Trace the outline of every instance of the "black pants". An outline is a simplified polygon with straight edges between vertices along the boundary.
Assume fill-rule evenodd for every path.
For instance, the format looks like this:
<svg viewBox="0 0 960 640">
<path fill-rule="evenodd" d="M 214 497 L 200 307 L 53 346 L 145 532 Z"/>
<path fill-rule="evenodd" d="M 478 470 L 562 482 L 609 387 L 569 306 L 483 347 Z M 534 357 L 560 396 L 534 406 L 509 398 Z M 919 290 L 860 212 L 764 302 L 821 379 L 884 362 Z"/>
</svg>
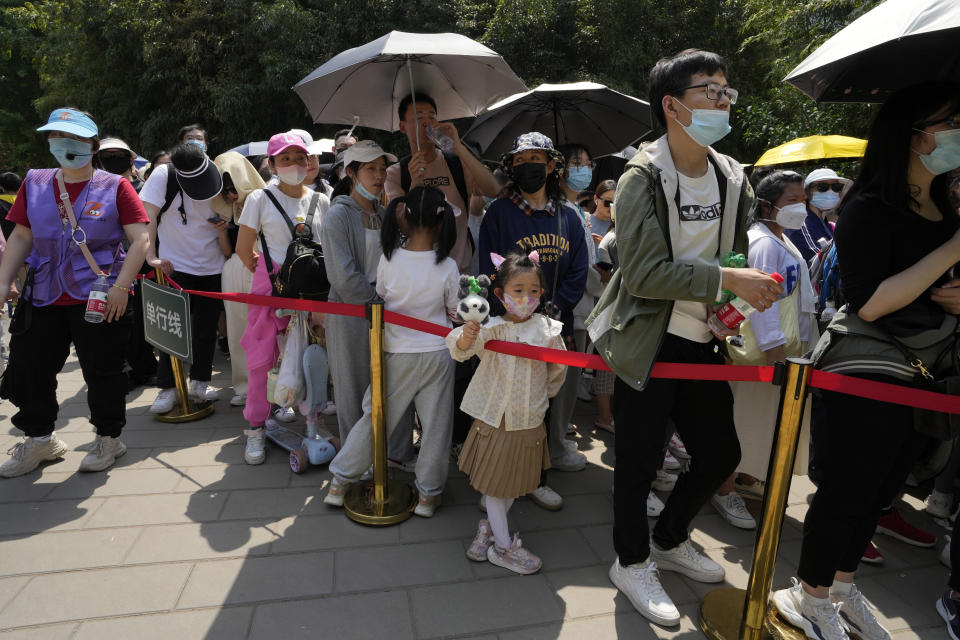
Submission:
<svg viewBox="0 0 960 640">
<path fill-rule="evenodd" d="M 56 395 L 57 377 L 68 357 L 70 344 L 74 344 L 87 388 L 87 400 L 93 424 L 98 435 L 115 437 L 119 436 L 125 423 L 125 401 L 127 378 L 123 371 L 124 354 L 132 322 L 133 312 L 130 303 L 122 319 L 109 323 L 90 324 L 84 320 L 85 304 L 34 307 L 29 329 L 23 334 L 12 336 L 9 363 L 5 375 L 5 386 L 13 403 L 19 409 L 11 421 L 29 437 L 43 437 L 53 432 L 59 409 Z"/>
<path fill-rule="evenodd" d="M 156 375 L 158 366 L 157 358 L 151 345 L 144 339 L 143 316 L 141 297 L 142 285 L 138 279 L 134 284 L 134 297 L 129 301 L 129 305 L 133 310 L 133 319 L 130 336 L 127 344 L 126 355 L 126 362 L 130 369 L 129 374 L 130 379 L 138 382 L 150 377 Z"/>
<path fill-rule="evenodd" d="M 455 363 L 455 373 L 453 399 L 454 405 L 452 443 L 461 444 L 465 441 L 474 418 L 460 409 L 463 398 L 479 363 L 479 359 L 475 356 L 465 361 Z"/>
<path fill-rule="evenodd" d="M 222 302 L 216 299 L 199 296 L 190 296 L 190 308 L 193 358 L 188 376 L 193 380 L 209 382 L 212 376 L 212 366 L 216 343 L 219 316 L 223 308 Z M 171 276 L 175 282 L 185 289 L 221 292 L 221 275 L 198 276 L 175 271 Z M 171 388 L 175 385 L 170 358 L 167 354 L 161 354 L 157 373 L 158 385 L 161 389 Z"/>
<path fill-rule="evenodd" d="M 614 486 L 614 547 L 623 566 L 645 561 L 649 554 L 650 533 L 644 505 L 653 480 L 663 461 L 663 449 L 671 419 L 692 458 L 689 470 L 680 476 L 652 533 L 653 540 L 661 550 L 673 548 L 687 539 L 690 522 L 721 484 L 735 470 L 740 458 L 740 448 L 733 421 L 733 398 L 728 382 L 652 379 L 643 391 L 637 391 L 618 378 L 615 382 L 613 406 L 616 424 Z M 723 364 L 722 356 L 713 352 L 713 342 L 703 344 L 666 334 L 657 360 L 663 362 Z"/>
<path fill-rule="evenodd" d="M 819 442 L 817 454 L 820 482 L 805 519 L 798 576 L 811 586 L 830 586 L 836 571 L 853 572 L 874 533 L 881 511 L 895 501 L 925 439 L 913 430 L 913 410 L 908 407 L 832 392 L 822 392 L 828 425 Z M 899 384 L 896 380 L 879 376 L 877 380 Z"/>
</svg>

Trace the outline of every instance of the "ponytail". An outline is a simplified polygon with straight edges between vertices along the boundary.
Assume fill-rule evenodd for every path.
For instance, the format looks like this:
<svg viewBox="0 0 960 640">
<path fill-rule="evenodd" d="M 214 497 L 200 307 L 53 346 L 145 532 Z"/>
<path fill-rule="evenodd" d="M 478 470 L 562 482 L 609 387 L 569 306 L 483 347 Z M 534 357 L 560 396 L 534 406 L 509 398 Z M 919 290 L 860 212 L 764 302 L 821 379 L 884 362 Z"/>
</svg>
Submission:
<svg viewBox="0 0 960 640">
<path fill-rule="evenodd" d="M 439 235 L 437 241 L 437 247 L 436 251 L 437 255 L 436 262 L 438 264 L 448 257 L 457 239 L 456 217 L 450 204 L 445 201 L 442 208 L 442 212 L 438 211 L 438 215 L 442 216 L 442 220 Z"/>
<path fill-rule="evenodd" d="M 392 258 L 393 252 L 401 245 L 402 234 L 399 223 L 399 219 L 398 208 L 405 207 L 407 200 L 406 196 L 392 199 L 387 207 L 381 224 L 380 235 L 383 253 L 388 261 Z"/>
</svg>

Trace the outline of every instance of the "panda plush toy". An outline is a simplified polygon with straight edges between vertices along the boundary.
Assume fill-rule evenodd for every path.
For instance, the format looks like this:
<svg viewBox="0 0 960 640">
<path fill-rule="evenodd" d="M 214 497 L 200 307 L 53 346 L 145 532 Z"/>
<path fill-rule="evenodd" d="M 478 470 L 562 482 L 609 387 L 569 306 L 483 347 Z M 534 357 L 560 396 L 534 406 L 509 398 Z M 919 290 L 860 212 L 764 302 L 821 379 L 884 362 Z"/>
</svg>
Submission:
<svg viewBox="0 0 960 640">
<path fill-rule="evenodd" d="M 464 323 L 473 320 L 483 325 L 489 321 L 490 306 L 487 297 L 491 281 L 487 276 L 483 275 L 477 277 L 461 275 L 459 279 L 459 301 L 456 315 L 458 320 Z"/>
</svg>

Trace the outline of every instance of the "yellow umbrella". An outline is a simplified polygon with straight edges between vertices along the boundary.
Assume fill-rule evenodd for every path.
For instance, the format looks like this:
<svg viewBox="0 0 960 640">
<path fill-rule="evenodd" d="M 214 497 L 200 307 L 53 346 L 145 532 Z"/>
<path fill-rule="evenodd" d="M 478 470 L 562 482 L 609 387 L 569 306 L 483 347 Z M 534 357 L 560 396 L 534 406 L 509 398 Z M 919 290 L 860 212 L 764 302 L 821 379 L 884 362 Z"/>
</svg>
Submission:
<svg viewBox="0 0 960 640">
<path fill-rule="evenodd" d="M 858 158 L 863 156 L 867 143 L 865 139 L 836 135 L 812 136 L 795 139 L 767 151 L 756 161 L 755 166 L 798 163 L 829 158 L 837 159 L 844 158 Z"/>
</svg>

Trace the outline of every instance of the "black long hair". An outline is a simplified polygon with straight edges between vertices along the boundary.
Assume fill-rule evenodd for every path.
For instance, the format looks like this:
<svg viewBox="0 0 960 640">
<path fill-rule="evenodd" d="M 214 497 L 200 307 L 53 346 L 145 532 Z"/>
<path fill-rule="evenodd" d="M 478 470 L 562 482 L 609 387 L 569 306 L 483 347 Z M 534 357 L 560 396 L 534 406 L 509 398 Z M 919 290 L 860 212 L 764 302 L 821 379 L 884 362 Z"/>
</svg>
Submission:
<svg viewBox="0 0 960 640">
<path fill-rule="evenodd" d="M 381 240 L 384 256 L 390 260 L 396 248 L 400 247 L 402 242 L 402 234 L 399 218 L 402 213 L 407 230 L 422 229 L 438 230 L 436 249 L 436 263 L 438 264 L 448 257 L 456 241 L 457 235 L 455 216 L 452 208 L 441 191 L 433 186 L 412 188 L 406 195 L 394 199 L 388 204 L 381 227 Z"/>
<path fill-rule="evenodd" d="M 843 202 L 848 204 L 859 196 L 876 198 L 886 205 L 902 210 L 907 209 L 911 203 L 918 204 L 915 197 L 917 187 L 908 183 L 908 172 L 911 150 L 911 139 L 918 129 L 923 129 L 930 124 L 929 118 L 947 107 L 949 115 L 960 112 L 960 83 L 929 82 L 916 85 L 903 89 L 892 95 L 879 110 L 872 124 L 859 176 Z M 936 176 L 931 186 L 931 196 L 937 207 L 944 211 L 949 209 L 945 176 Z M 843 203 L 839 209 L 842 215 Z"/>
<path fill-rule="evenodd" d="M 339 180 L 335 186 L 331 196 L 331 200 L 341 195 L 345 195 L 349 196 L 352 193 L 354 184 L 353 180 L 347 172 L 346 170 L 353 170 L 354 175 L 356 175 L 363 163 L 358 161 L 354 161 L 345 167 L 345 176 Z"/>
</svg>

